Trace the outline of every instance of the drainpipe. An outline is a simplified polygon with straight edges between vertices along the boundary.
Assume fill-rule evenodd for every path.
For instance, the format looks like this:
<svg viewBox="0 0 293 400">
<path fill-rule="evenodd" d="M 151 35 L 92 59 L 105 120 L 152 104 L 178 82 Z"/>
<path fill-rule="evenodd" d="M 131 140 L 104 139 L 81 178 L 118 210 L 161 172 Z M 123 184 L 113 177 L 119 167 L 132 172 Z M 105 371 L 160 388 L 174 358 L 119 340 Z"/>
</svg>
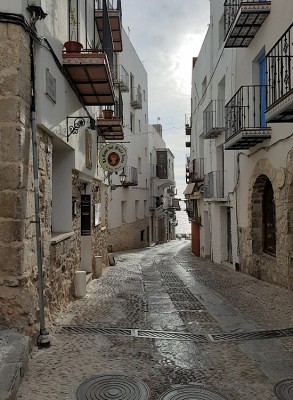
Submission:
<svg viewBox="0 0 293 400">
<path fill-rule="evenodd" d="M 50 347 L 50 340 L 46 328 L 45 323 L 44 304 L 43 281 L 42 256 L 42 238 L 41 233 L 40 212 L 39 199 L 40 201 L 39 188 L 38 165 L 37 138 L 36 120 L 35 103 L 35 79 L 34 56 L 34 45 L 32 37 L 30 37 L 30 52 L 31 74 L 31 118 L 32 140 L 33 162 L 34 189 L 35 211 L 36 237 L 37 258 L 38 276 L 39 307 L 39 319 L 40 329 L 38 339 L 38 344 L 40 348 Z"/>
</svg>

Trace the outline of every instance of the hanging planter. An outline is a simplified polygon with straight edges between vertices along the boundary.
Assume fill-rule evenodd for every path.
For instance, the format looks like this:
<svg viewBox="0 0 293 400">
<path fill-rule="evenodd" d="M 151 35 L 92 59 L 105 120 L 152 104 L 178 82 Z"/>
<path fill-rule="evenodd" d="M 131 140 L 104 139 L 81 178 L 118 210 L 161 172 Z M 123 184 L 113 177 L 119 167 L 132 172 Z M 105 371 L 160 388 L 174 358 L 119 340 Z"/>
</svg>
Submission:
<svg viewBox="0 0 293 400">
<path fill-rule="evenodd" d="M 103 118 L 106 119 L 112 119 L 113 117 L 113 113 L 115 112 L 111 109 L 104 109 L 103 111 L 102 109 Z"/>
<path fill-rule="evenodd" d="M 83 47 L 82 44 L 76 41 L 68 41 L 64 43 L 64 47 L 67 53 L 80 53 Z"/>
</svg>

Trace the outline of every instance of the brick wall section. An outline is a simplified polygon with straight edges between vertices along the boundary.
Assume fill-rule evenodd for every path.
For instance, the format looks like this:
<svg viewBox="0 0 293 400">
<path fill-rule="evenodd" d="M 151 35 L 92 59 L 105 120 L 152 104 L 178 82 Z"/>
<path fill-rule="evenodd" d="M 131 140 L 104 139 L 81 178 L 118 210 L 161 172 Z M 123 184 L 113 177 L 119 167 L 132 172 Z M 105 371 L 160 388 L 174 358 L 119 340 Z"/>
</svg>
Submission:
<svg viewBox="0 0 293 400">
<path fill-rule="evenodd" d="M 145 219 L 138 220 L 132 223 L 128 224 L 124 224 L 117 228 L 111 229 L 109 232 L 109 242 L 113 247 L 113 252 L 121 251 L 125 250 L 143 248 L 149 245 L 147 238 L 147 234 L 149 222 L 149 218 L 143 218 Z M 144 239 L 146 240 L 141 241 L 141 233 L 144 229 Z"/>
</svg>

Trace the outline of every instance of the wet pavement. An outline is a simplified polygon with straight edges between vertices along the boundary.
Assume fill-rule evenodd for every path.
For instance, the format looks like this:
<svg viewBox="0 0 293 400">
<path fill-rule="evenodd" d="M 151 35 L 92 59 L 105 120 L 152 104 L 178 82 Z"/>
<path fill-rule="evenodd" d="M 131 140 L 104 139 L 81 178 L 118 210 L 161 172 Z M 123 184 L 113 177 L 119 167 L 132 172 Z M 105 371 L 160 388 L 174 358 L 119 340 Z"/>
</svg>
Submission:
<svg viewBox="0 0 293 400">
<path fill-rule="evenodd" d="M 168 399 L 202 399 L 253 400 L 292 399 L 293 359 L 293 293 L 234 271 L 227 266 L 215 264 L 192 255 L 190 251 L 190 241 L 179 240 L 149 248 L 116 254 L 116 265 L 105 269 L 101 278 L 88 284 L 86 297 L 74 301 L 58 319 L 55 328 L 49 332 L 52 345 L 49 349 L 33 349 L 28 370 L 19 390 L 17 399 L 28 400 L 141 399 L 147 398 L 143 388 L 134 393 L 133 382 L 142 381 L 149 387 L 149 400 Z M 199 394 L 190 394 L 188 387 L 185 394 L 175 394 L 182 386 L 177 385 L 195 385 Z M 281 391 L 282 397 L 277 397 L 273 387 L 285 378 L 290 380 Z M 102 394 L 98 392 L 96 380 L 103 380 L 105 376 L 109 379 Z M 129 377 L 126 382 L 114 384 L 116 379 L 120 380 Z M 119 391 L 122 386 L 126 393 L 125 398 Z"/>
</svg>

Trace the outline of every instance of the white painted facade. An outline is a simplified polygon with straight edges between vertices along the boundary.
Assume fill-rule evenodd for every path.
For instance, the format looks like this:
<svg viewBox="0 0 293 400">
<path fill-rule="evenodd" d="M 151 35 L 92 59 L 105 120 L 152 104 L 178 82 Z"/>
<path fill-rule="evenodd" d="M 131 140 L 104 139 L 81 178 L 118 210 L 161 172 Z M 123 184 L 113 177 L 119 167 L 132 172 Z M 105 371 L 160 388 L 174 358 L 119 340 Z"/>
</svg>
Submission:
<svg viewBox="0 0 293 400">
<path fill-rule="evenodd" d="M 148 220 L 149 216 L 149 174 L 148 127 L 148 86 L 147 73 L 126 33 L 123 28 L 123 52 L 117 55 L 117 65 L 119 65 L 120 71 L 126 71 L 127 74 L 128 90 L 122 93 L 123 105 L 123 122 L 124 138 L 122 145 L 126 147 L 127 151 L 127 162 L 124 171 L 127 176 L 125 182 L 131 181 L 136 177 L 134 184 L 121 186 L 119 178 L 120 171 L 116 174 L 112 174 L 112 185 L 118 185 L 115 189 L 113 186 L 110 195 L 109 210 L 109 228 L 111 231 L 111 236 L 121 235 L 121 231 L 116 230 L 124 225 L 124 229 L 135 229 L 134 224 L 138 221 Z M 141 105 L 133 107 L 132 102 L 137 93 L 137 87 L 141 95 Z M 137 228 L 136 236 L 139 237 L 141 233 L 141 228 Z M 148 224 L 144 223 L 146 229 L 148 229 Z"/>
<path fill-rule="evenodd" d="M 223 16 L 223 8 L 224 0 L 210 1 L 211 15 L 210 24 L 204 41 L 198 57 L 194 61 L 192 73 L 191 111 L 191 132 L 190 163 L 194 160 L 202 165 L 204 173 L 199 179 L 195 177 L 191 181 L 197 182 L 194 190 L 201 193 L 200 199 L 192 200 L 189 195 L 185 198 L 197 203 L 197 217 L 201 222 L 200 233 L 200 256 L 210 258 L 216 262 L 228 261 L 232 263 L 237 262 L 237 242 L 235 212 L 232 193 L 235 186 L 235 175 L 234 171 L 235 159 L 233 152 L 224 151 L 225 136 L 224 121 L 224 104 L 234 91 L 235 85 L 235 51 L 230 49 L 224 49 Z M 212 101 L 216 105 L 216 112 L 210 112 L 209 116 L 213 115 L 213 125 L 219 127 L 220 131 L 216 137 L 208 139 L 204 137 L 204 112 Z M 213 179 L 213 194 L 209 197 L 205 192 L 208 178 Z M 231 221 L 228 228 L 227 214 L 229 209 L 231 213 Z M 220 180 L 219 185 L 215 182 Z"/>
<path fill-rule="evenodd" d="M 166 147 L 166 143 L 163 138 L 163 133 L 162 126 L 159 124 L 149 126 L 150 174 L 150 205 L 151 213 L 150 217 L 151 223 L 151 242 L 154 243 L 162 242 L 175 239 L 175 232 L 176 216 L 172 208 L 172 200 L 176 193 L 174 171 L 174 154 Z M 161 178 L 158 169 L 159 162 L 158 159 L 158 153 L 166 154 L 166 173 L 164 178 Z"/>
<path fill-rule="evenodd" d="M 112 175 L 112 188 L 110 192 L 109 217 L 110 240 L 114 243 L 113 250 L 145 246 L 158 241 L 158 220 L 161 219 L 161 230 L 166 232 L 166 238 L 174 237 L 173 230 L 170 224 L 171 220 L 166 211 L 159 212 L 160 216 L 154 217 L 153 203 L 155 197 L 164 196 L 164 210 L 167 210 L 169 203 L 167 189 L 175 185 L 174 178 L 174 156 L 166 146 L 165 142 L 153 125 L 148 126 L 148 80 L 146 71 L 125 31 L 123 29 L 123 51 L 117 57 L 120 73 L 127 74 L 126 82 L 128 82 L 129 90 L 125 90 L 122 94 L 123 100 L 123 119 L 124 139 L 122 143 L 127 149 L 127 165 L 124 171 L 128 176 L 131 168 L 136 170 L 138 179 L 136 185 L 121 185 L 119 176 L 121 172 Z M 160 149 L 167 152 L 167 159 L 168 169 L 167 173 L 168 179 L 160 179 L 156 177 L 157 155 L 156 151 Z M 141 106 L 137 106 L 134 102 L 138 87 L 141 95 Z M 121 236 L 129 236 L 129 240 L 121 240 Z"/>
<path fill-rule="evenodd" d="M 293 138 L 292 134 L 293 120 L 291 64 L 293 56 L 292 44 L 286 32 L 292 32 L 293 5 L 291 0 L 272 1 L 236 2 L 210 0 L 211 21 L 204 43 L 194 65 L 192 76 L 192 119 L 186 131 L 191 127 L 190 146 L 190 160 L 204 158 L 204 180 L 194 176 L 192 163 L 188 164 L 186 197 L 188 201 L 190 218 L 194 224 L 194 236 L 197 240 L 197 229 L 199 225 L 200 256 L 207 256 L 215 262 L 230 262 L 234 267 L 261 279 L 292 289 L 292 236 L 290 227 L 292 216 L 292 156 Z M 206 127 L 209 105 L 211 100 L 224 100 L 225 109 L 224 123 L 217 125 L 222 118 L 211 121 L 217 133 L 208 134 Z M 260 27 L 251 37 L 238 34 L 235 28 L 237 20 L 237 29 L 248 29 L 240 21 L 248 15 L 261 19 Z M 224 183 L 220 194 L 210 194 L 209 173 L 222 170 Z M 234 6 L 237 10 L 232 19 L 227 17 Z M 223 32 L 225 18 L 231 23 Z"/>
</svg>

